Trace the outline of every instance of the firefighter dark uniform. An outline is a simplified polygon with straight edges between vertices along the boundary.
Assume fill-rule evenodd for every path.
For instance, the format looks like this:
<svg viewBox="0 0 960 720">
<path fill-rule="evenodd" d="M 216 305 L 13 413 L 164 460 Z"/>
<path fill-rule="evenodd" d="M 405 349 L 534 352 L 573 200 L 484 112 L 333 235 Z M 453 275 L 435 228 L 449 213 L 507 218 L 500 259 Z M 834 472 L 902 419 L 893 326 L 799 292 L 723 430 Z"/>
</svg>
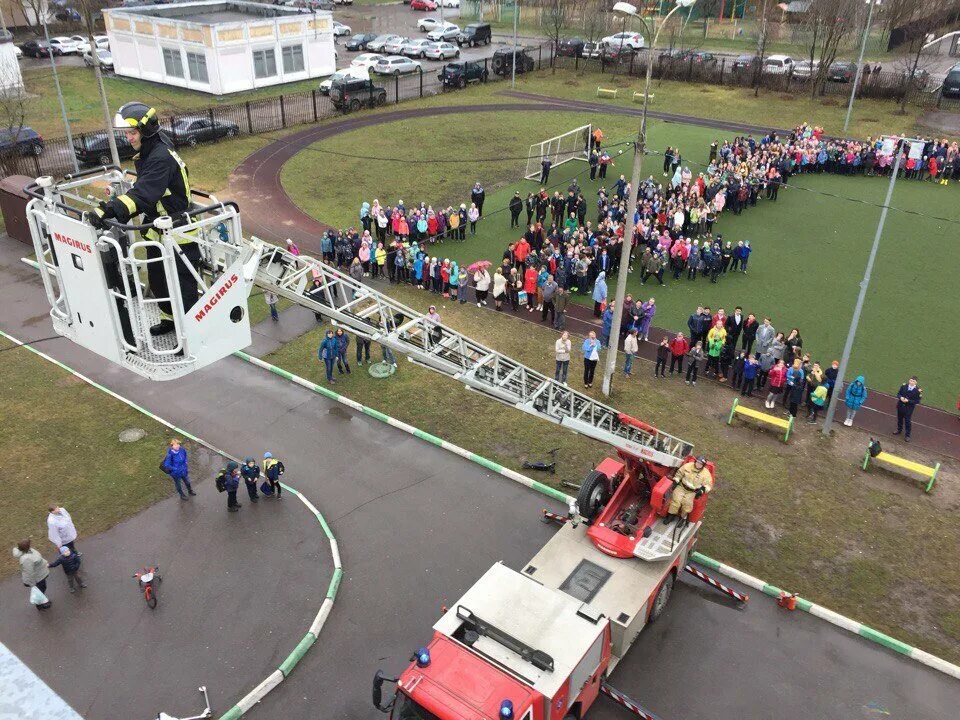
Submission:
<svg viewBox="0 0 960 720">
<path fill-rule="evenodd" d="M 121 223 L 128 223 L 138 215 L 143 215 L 140 224 L 152 223 L 158 216 L 167 215 L 173 218 L 175 225 L 182 221 L 184 212 L 190 207 L 190 184 L 187 166 L 175 151 L 169 138 L 161 131 L 155 109 L 138 102 L 130 102 L 121 107 L 113 120 L 116 129 L 135 129 L 140 132 L 141 145 L 134 161 L 137 179 L 130 190 L 101 204 L 99 209 L 90 214 L 90 222 L 97 227 L 104 227 L 103 219 L 115 219 Z M 180 292 L 184 311 L 188 311 L 200 297 L 196 280 L 178 252 L 176 262 Z M 161 262 L 152 262 L 147 265 L 149 285 L 154 297 L 169 297 L 169 291 Z M 198 245 L 188 237 L 179 237 L 177 241 L 180 251 L 195 269 L 199 267 L 200 253 Z M 174 330 L 170 302 L 160 302 L 161 322 L 151 328 L 151 334 L 158 335 Z M 159 240 L 160 232 L 151 228 L 140 232 L 146 240 Z M 161 257 L 160 249 L 149 247 L 146 256 L 152 260 Z"/>
</svg>

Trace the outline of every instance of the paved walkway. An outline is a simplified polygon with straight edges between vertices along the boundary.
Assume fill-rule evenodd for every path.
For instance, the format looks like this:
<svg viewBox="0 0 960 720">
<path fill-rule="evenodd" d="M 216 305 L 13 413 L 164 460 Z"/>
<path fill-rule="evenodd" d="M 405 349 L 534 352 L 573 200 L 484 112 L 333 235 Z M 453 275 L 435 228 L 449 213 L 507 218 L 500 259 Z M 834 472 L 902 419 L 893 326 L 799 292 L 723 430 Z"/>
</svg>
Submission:
<svg viewBox="0 0 960 720">
<path fill-rule="evenodd" d="M 284 164 L 303 149 L 323 139 L 364 127 L 412 118 L 463 113 L 517 111 L 530 110 L 530 104 L 487 104 L 406 109 L 388 113 L 350 116 L 344 120 L 311 127 L 268 145 L 247 157 L 230 176 L 230 191 L 243 209 L 243 222 L 246 231 L 271 242 L 280 243 L 291 237 L 303 251 L 319 256 L 319 237 L 331 227 L 305 214 L 285 192 L 280 181 L 280 175 Z M 910 451 L 900 450 L 910 457 L 918 448 L 960 460 L 960 423 L 957 415 L 934 407 L 920 406 L 914 414 L 914 440 Z M 896 397 L 870 388 L 868 400 L 856 419 L 856 427 L 882 439 L 889 450 L 901 445 L 892 434 L 896 427 Z M 502 95 L 528 100 L 539 111 L 565 111 L 578 110 L 608 114 L 639 116 L 641 109 L 584 101 L 565 100 L 527 93 L 504 91 Z M 770 128 L 652 111 L 651 117 L 672 122 L 681 122 L 737 132 L 767 132 Z M 599 326 L 588 307 L 571 304 L 568 309 L 568 328 L 572 333 L 583 336 Z M 650 334 L 652 342 L 642 344 L 640 356 L 655 360 L 656 346 L 668 330 L 654 327 Z M 760 410 L 760 401 L 754 401 L 754 405 Z"/>
</svg>

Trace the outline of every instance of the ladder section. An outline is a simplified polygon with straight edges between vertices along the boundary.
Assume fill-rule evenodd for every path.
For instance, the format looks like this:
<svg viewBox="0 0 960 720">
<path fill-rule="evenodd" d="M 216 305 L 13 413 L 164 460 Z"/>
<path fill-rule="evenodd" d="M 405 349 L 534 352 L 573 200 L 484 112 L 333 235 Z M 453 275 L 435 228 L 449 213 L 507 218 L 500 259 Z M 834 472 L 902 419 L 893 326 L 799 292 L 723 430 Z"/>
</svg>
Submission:
<svg viewBox="0 0 960 720">
<path fill-rule="evenodd" d="M 669 467 L 678 467 L 692 451 L 692 444 L 667 434 L 576 391 L 481 344 L 312 257 L 291 254 L 286 250 L 255 238 L 250 242 L 262 246 L 261 262 L 255 280 L 256 284 L 313 311 L 324 315 L 355 333 L 386 346 L 416 363 L 464 383 L 466 387 L 523 411 L 611 445 L 631 455 Z"/>
</svg>

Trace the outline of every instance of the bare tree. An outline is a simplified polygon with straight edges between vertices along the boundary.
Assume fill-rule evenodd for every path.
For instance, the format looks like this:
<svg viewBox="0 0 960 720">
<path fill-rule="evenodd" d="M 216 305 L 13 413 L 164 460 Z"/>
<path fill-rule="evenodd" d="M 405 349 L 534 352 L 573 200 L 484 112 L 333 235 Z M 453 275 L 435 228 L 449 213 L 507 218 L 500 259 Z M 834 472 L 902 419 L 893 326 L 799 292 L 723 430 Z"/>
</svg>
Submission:
<svg viewBox="0 0 960 720">
<path fill-rule="evenodd" d="M 0 131 L 12 138 L 18 137 L 25 124 L 26 104 L 26 94 L 21 86 L 10 75 L 13 71 L 5 66 L 0 68 L 0 88 L 4 88 L 5 92 L 0 92 Z M 10 151 L 0 153 L 0 175 L 4 176 L 18 173 L 19 160 L 17 145 L 14 141 Z"/>
<path fill-rule="evenodd" d="M 561 40 L 563 39 L 563 31 L 567 23 L 569 11 L 568 4 L 569 0 L 549 0 L 549 3 L 541 14 L 541 21 L 550 39 L 553 46 L 553 51 L 551 54 L 551 63 L 552 73 L 556 72 L 555 56 Z"/>
<path fill-rule="evenodd" d="M 47 0 L 20 0 L 23 10 L 23 14 L 25 19 L 33 33 L 38 36 L 42 35 L 42 22 L 44 15 L 49 10 Z"/>
<path fill-rule="evenodd" d="M 812 32 L 812 38 L 810 46 L 810 60 L 813 70 L 811 77 L 811 97 L 815 97 L 822 92 L 828 76 L 830 65 L 835 61 L 840 45 L 850 33 L 859 27 L 856 16 L 862 4 L 861 0 L 812 0 L 807 20 Z"/>
<path fill-rule="evenodd" d="M 759 0 L 757 9 L 759 17 L 759 21 L 756 54 L 753 78 L 753 82 L 755 93 L 755 98 L 759 96 L 763 65 L 768 43 L 767 22 L 767 16 L 768 6 L 773 4 L 773 0 Z"/>
<path fill-rule="evenodd" d="M 606 21 L 608 13 L 604 12 L 606 8 L 606 3 L 602 0 L 586 0 L 580 5 L 583 16 L 583 21 L 584 33 L 586 36 L 585 40 L 593 42 L 606 34 Z"/>
<path fill-rule="evenodd" d="M 104 126 L 114 164 L 119 164 L 119 158 L 114 131 L 112 127 L 112 117 L 104 85 L 97 44 L 94 37 L 97 24 L 102 23 L 103 17 L 102 10 L 108 6 L 106 0 L 75 0 L 85 26 L 93 62 L 93 67 L 103 113 Z"/>
</svg>

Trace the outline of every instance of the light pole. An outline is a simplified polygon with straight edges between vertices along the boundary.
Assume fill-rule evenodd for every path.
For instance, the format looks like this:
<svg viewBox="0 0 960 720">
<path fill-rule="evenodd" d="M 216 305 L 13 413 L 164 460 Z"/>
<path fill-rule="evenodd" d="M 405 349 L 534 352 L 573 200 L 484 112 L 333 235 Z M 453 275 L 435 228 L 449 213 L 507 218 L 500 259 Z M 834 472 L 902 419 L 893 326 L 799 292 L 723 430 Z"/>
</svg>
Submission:
<svg viewBox="0 0 960 720">
<path fill-rule="evenodd" d="M 692 7 L 697 0 L 677 0 L 676 4 L 660 23 L 647 47 L 646 75 L 641 120 L 636 143 L 624 232 L 621 248 L 620 266 L 618 270 L 613 321 L 609 340 L 601 392 L 608 396 L 612 393 L 612 379 L 616 369 L 616 359 L 619 342 L 619 329 L 622 321 L 623 307 L 635 224 L 634 220 L 638 198 L 639 185 L 642 172 L 642 162 L 646 144 L 646 131 L 649 94 L 652 78 L 653 52 L 660 32 L 674 12 L 682 8 Z M 638 16 L 637 7 L 625 2 L 617 2 L 612 9 L 626 16 Z"/>
<path fill-rule="evenodd" d="M 863 59 L 872 21 L 874 6 L 880 4 L 881 0 L 866 0 L 869 7 L 867 20 L 856 68 L 855 75 L 852 85 L 851 92 L 844 124 L 843 129 L 845 134 L 847 132 L 851 116 L 856 93 L 862 74 Z"/>
<path fill-rule="evenodd" d="M 921 141 L 914 138 L 886 138 L 887 143 L 893 141 L 893 150 L 895 158 L 887 191 L 870 253 L 867 262 L 853 314 L 841 358 L 837 376 L 821 433 L 829 436 L 839 399 L 843 392 L 843 382 L 847 369 L 865 298 L 869 285 L 875 260 L 883 232 L 888 210 L 891 202 L 904 147 L 909 148 L 913 143 Z"/>
<path fill-rule="evenodd" d="M 72 134 L 66 110 L 62 91 L 57 70 L 53 49 L 50 43 L 50 38 L 46 20 L 46 16 L 44 12 L 39 12 L 40 18 L 43 28 L 55 85 L 65 129 L 66 137 L 75 173 L 80 171 L 73 143 Z"/>
</svg>

